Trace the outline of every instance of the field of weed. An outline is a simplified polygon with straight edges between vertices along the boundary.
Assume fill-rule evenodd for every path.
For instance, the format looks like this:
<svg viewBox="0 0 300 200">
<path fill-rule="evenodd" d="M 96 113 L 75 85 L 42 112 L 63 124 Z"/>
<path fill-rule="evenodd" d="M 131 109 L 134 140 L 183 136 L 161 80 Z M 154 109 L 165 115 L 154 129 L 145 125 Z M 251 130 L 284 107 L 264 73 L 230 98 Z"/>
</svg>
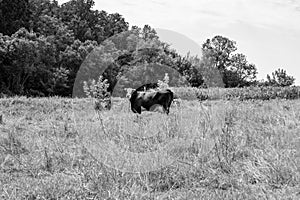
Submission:
<svg viewBox="0 0 300 200">
<path fill-rule="evenodd" d="M 138 116 L 130 112 L 128 99 L 114 99 L 111 111 L 95 112 L 89 99 L 37 98 L 6 98 L 0 100 L 0 114 L 3 118 L 0 122 L 0 199 L 170 199 L 296 199 L 300 199 L 300 100 L 243 101 L 226 100 L 210 101 L 178 101 L 172 105 L 169 116 L 157 113 L 145 112 Z"/>
<path fill-rule="evenodd" d="M 241 101 L 248 100 L 261 100 L 282 99 L 291 100 L 300 98 L 300 86 L 286 87 L 274 87 L 268 86 L 270 87 L 257 87 L 235 88 L 210 88 L 206 89 L 202 88 L 184 87 L 174 88 L 173 89 L 179 98 L 189 100 L 193 99 L 204 100 L 243 100 Z"/>
</svg>

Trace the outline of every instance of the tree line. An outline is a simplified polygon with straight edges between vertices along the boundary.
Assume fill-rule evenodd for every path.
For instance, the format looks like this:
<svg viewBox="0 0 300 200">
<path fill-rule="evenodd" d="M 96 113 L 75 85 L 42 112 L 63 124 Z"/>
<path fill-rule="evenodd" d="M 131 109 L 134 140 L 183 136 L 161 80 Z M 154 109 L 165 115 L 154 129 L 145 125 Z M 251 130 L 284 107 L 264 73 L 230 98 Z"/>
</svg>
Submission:
<svg viewBox="0 0 300 200">
<path fill-rule="evenodd" d="M 248 62 L 246 56 L 240 53 L 236 53 L 237 49 L 235 41 L 219 35 L 205 41 L 202 46 L 202 58 L 188 55 L 183 56 L 179 54 L 166 43 L 161 42 L 154 29 L 147 25 L 141 28 L 136 26 L 129 27 L 128 22 L 118 13 L 111 14 L 93 9 L 95 2 L 91 0 L 72 0 L 61 5 L 55 0 L 1 0 L 0 5 L 0 92 L 7 95 L 47 96 L 71 96 L 77 73 L 87 56 L 97 49 L 105 49 L 107 60 L 113 60 L 103 74 L 104 78 L 108 80 L 110 92 L 125 73 L 138 73 L 144 64 L 159 64 L 167 66 L 173 69 L 186 79 L 191 87 L 212 87 L 216 86 L 233 87 L 243 87 L 255 85 L 282 86 L 288 86 L 294 84 L 294 78 L 286 74 L 285 70 L 279 69 L 267 77 L 267 81 L 260 81 L 256 80 L 257 70 L 255 65 Z M 88 65 L 88 71 L 96 70 L 94 65 Z M 82 75 L 84 79 L 98 78 Z M 122 48 L 117 47 L 122 43 Z"/>
</svg>

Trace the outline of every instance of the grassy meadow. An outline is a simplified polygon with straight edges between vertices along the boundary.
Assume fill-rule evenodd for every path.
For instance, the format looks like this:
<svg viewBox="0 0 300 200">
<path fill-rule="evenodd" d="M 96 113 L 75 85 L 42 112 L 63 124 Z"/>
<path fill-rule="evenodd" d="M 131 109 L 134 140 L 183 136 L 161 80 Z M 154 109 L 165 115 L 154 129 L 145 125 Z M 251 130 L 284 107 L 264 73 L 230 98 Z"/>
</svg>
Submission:
<svg viewBox="0 0 300 200">
<path fill-rule="evenodd" d="M 129 103 L 127 99 L 114 99 L 111 111 L 95 112 L 90 99 L 38 98 L 21 98 L 0 98 L 0 114 L 3 118 L 0 124 L 0 199 L 146 199 L 241 199 L 245 200 L 260 199 L 300 199 L 300 100 L 281 100 L 277 99 L 268 101 L 257 100 L 243 101 L 236 100 L 198 101 L 176 101 L 171 107 L 169 116 L 160 113 L 144 112 L 138 117 L 129 110 Z"/>
</svg>

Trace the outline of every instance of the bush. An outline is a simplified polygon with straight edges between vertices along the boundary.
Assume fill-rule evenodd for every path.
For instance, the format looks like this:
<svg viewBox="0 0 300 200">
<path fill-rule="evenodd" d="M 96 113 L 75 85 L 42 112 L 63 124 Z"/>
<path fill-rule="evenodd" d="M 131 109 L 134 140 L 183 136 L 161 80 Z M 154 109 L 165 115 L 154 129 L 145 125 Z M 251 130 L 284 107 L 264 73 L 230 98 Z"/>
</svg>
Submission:
<svg viewBox="0 0 300 200">
<path fill-rule="evenodd" d="M 258 87 L 236 88 L 210 88 L 206 89 L 202 88 L 195 88 L 191 87 L 185 88 L 184 87 L 180 88 L 173 88 L 176 97 L 181 99 L 188 100 L 193 100 L 197 99 L 202 101 L 203 100 L 216 100 L 220 99 L 227 100 L 231 100 L 235 99 L 242 100 L 260 100 L 283 99 L 300 99 L 300 87 L 292 86 L 294 87 L 275 87 L 267 86 L 265 87 Z"/>
<path fill-rule="evenodd" d="M 96 99 L 95 104 L 95 109 L 97 110 L 101 110 L 106 109 L 110 110 L 111 106 L 111 96 L 109 92 L 108 93 L 109 84 L 107 79 L 103 80 L 103 78 L 104 77 L 100 76 L 97 82 L 93 79 L 87 82 L 85 81 L 82 83 L 84 84 L 83 88 L 85 93 L 87 97 Z"/>
</svg>

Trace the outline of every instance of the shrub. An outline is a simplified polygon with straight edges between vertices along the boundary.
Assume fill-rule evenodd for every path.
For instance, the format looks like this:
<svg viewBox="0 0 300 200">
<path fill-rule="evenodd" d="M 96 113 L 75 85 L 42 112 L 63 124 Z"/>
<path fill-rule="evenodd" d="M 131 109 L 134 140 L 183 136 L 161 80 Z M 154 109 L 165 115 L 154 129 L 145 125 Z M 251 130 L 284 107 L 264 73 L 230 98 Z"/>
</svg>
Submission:
<svg viewBox="0 0 300 200">
<path fill-rule="evenodd" d="M 258 87 L 236 88 L 210 88 L 206 89 L 202 88 L 195 88 L 191 87 L 185 88 L 184 87 L 180 88 L 173 88 L 174 91 L 177 98 L 188 100 L 192 100 L 196 99 L 201 100 L 219 100 L 217 99 L 230 100 L 234 99 L 243 100 L 260 100 L 283 99 L 300 99 L 300 87 L 292 86 L 294 87 L 276 87 L 266 86 L 264 87 Z"/>
<path fill-rule="evenodd" d="M 165 73 L 165 76 L 163 80 L 164 81 L 158 80 L 158 89 L 160 90 L 169 88 L 169 78 L 168 73 Z"/>
<path fill-rule="evenodd" d="M 100 76 L 97 82 L 93 79 L 88 82 L 85 81 L 83 82 L 84 84 L 83 88 L 85 93 L 87 97 L 96 99 L 95 104 L 95 109 L 98 110 L 108 109 L 108 111 L 111 107 L 111 96 L 109 92 L 108 93 L 109 84 L 107 79 L 104 79 L 104 81 L 102 76 Z"/>
</svg>

